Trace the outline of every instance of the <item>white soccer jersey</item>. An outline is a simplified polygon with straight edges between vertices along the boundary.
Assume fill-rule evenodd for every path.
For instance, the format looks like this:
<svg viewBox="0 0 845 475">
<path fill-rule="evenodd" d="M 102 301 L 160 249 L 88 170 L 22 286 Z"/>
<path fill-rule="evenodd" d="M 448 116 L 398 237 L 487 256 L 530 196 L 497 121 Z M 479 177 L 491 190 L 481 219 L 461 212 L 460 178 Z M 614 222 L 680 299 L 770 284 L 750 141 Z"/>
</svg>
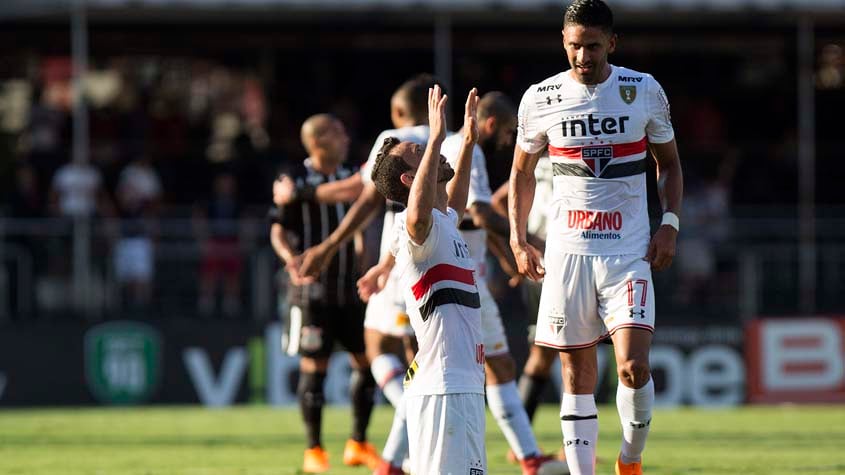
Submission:
<svg viewBox="0 0 845 475">
<path fill-rule="evenodd" d="M 530 87 L 523 96 L 519 109 L 517 144 L 526 152 L 533 153 L 548 150 L 554 172 L 553 185 L 554 202 L 549 212 L 547 230 L 548 238 L 563 244 L 568 253 L 588 255 L 644 254 L 649 240 L 649 229 L 645 175 L 647 143 L 668 143 L 674 136 L 670 118 L 668 101 L 661 87 L 651 75 L 612 65 L 611 75 L 601 84 L 588 86 L 575 81 L 568 72 L 562 72 Z"/>
<path fill-rule="evenodd" d="M 486 166 L 485 156 L 481 148 L 476 144 L 473 151 L 470 175 L 469 191 L 467 201 L 467 208 L 476 203 L 491 203 L 492 197 Z M 471 257 L 475 263 L 476 277 L 480 280 L 484 279 L 486 274 L 486 231 L 473 225 L 470 217 L 465 213 L 460 233 L 469 247 Z M 446 138 L 441 147 L 441 153 L 455 169 L 463 140 L 463 134 L 457 133 Z"/>
<path fill-rule="evenodd" d="M 528 217 L 527 228 L 529 232 L 545 240 L 547 236 L 546 228 L 549 205 L 554 202 L 553 185 L 553 171 L 551 161 L 546 153 L 539 160 L 535 168 L 535 189 L 534 198 L 531 210 Z"/>
<path fill-rule="evenodd" d="M 408 313 L 418 341 L 418 351 L 408 371 L 406 394 L 411 396 L 459 393 L 484 393 L 484 352 L 481 329 L 480 300 L 474 277 L 474 263 L 457 228 L 457 213 L 451 208 L 446 215 L 435 208 L 432 212 L 433 222 L 428 237 L 421 246 L 411 240 L 406 228 L 406 211 L 397 214 L 394 229 L 394 240 L 390 251 L 394 254 Z"/>
</svg>

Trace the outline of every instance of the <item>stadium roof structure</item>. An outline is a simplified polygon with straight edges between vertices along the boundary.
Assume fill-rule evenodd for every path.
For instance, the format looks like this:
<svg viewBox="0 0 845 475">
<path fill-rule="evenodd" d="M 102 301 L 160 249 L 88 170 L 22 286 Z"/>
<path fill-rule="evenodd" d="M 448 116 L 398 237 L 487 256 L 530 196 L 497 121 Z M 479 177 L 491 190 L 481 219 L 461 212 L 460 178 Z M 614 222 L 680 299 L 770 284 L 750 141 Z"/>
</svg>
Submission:
<svg viewBox="0 0 845 475">
<path fill-rule="evenodd" d="M 541 9 L 560 8 L 563 2 L 559 0 L 4 0 L 0 6 L 0 16 L 15 16 L 53 12 L 68 9 L 72 3 L 81 3 L 92 9 L 221 9 L 228 10 L 278 8 L 295 10 L 299 9 L 318 10 L 394 9 L 463 10 L 475 10 L 483 8 L 530 11 Z M 612 6 L 624 8 L 629 11 L 658 11 L 662 10 L 699 11 L 727 11 L 750 10 L 777 11 L 840 11 L 845 8 L 845 0 L 611 0 Z"/>
</svg>

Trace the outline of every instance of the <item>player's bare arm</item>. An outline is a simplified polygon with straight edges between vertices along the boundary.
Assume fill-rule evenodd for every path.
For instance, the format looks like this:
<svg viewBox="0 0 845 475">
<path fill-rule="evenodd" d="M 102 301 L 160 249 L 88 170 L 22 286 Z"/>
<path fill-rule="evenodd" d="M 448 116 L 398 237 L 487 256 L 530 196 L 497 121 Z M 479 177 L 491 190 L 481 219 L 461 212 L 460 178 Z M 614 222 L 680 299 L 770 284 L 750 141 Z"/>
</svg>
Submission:
<svg viewBox="0 0 845 475">
<path fill-rule="evenodd" d="M 681 204 L 683 191 L 683 175 L 676 143 L 674 139 L 662 144 L 649 144 L 650 150 L 657 164 L 657 190 L 662 207 L 663 213 L 671 212 L 680 217 Z M 656 271 L 664 270 L 670 266 L 676 253 L 676 241 L 678 230 L 669 224 L 662 224 L 651 238 L 645 259 L 651 263 L 651 267 Z"/>
<path fill-rule="evenodd" d="M 368 302 L 370 296 L 384 289 L 389 275 L 395 264 L 395 257 L 390 253 L 386 253 L 380 262 L 370 268 L 356 283 L 359 296 L 363 302 Z"/>
<path fill-rule="evenodd" d="M 498 197 L 494 194 L 492 203 L 477 202 L 470 206 L 469 211 L 470 215 L 475 226 L 483 228 L 490 233 L 502 237 L 505 241 L 509 241 L 510 227 L 507 217 L 507 190 L 508 184 L 506 183 L 499 188 L 506 190 L 499 199 L 502 203 L 494 204 Z M 526 233 L 527 242 L 541 251 L 545 248 L 545 241 L 541 238 L 531 233 Z M 501 208 L 502 212 L 497 211 L 496 206 Z"/>
<path fill-rule="evenodd" d="M 503 217 L 508 218 L 508 200 L 509 182 L 504 182 L 492 195 L 491 206 L 494 211 Z"/>
<path fill-rule="evenodd" d="M 459 222 L 462 218 L 466 207 L 469 192 L 470 172 L 474 147 L 478 140 L 479 134 L 477 120 L 477 109 L 478 101 L 477 88 L 472 88 L 469 93 L 465 105 L 465 112 L 463 130 L 463 139 L 456 163 L 455 177 L 447 184 L 448 206 L 452 208 L 457 212 Z"/>
<path fill-rule="evenodd" d="M 315 198 L 318 202 L 327 204 L 344 203 L 352 202 L 358 198 L 363 190 L 364 186 L 363 181 L 359 173 L 356 173 L 344 179 L 318 185 L 315 191 Z"/>
<path fill-rule="evenodd" d="M 351 202 L 357 199 L 364 187 L 360 174 L 356 173 L 344 179 L 321 184 L 315 187 L 310 185 L 297 186 L 289 176 L 281 175 L 274 183 L 274 203 L 280 207 L 299 199 L 327 204 L 344 203 Z"/>
<path fill-rule="evenodd" d="M 281 261 L 285 264 L 285 268 L 289 275 L 292 283 L 295 285 L 302 285 L 310 283 L 312 279 L 305 278 L 299 274 L 299 267 L 302 256 L 297 254 L 287 239 L 285 231 L 282 225 L 278 223 L 273 223 L 270 232 L 270 239 L 272 247 Z"/>
<path fill-rule="evenodd" d="M 545 271 L 541 264 L 541 253 L 537 248 L 528 243 L 527 236 L 527 222 L 533 201 L 536 184 L 534 172 L 537 163 L 540 157 L 540 153 L 530 154 L 516 146 L 509 182 L 509 191 L 508 202 L 510 229 L 510 245 L 520 273 L 536 281 L 543 279 Z"/>
<path fill-rule="evenodd" d="M 441 158 L 440 150 L 442 143 L 446 136 L 446 125 L 445 110 L 448 97 L 443 95 L 439 85 L 429 90 L 428 104 L 430 133 L 428 142 L 420 164 L 413 178 L 404 173 L 401 179 L 412 179 L 409 195 L 406 217 L 406 224 L 408 233 L 412 241 L 420 246 L 424 243 L 430 231 L 433 219 L 431 213 L 435 206 L 437 198 L 437 189 Z"/>
<path fill-rule="evenodd" d="M 341 245 L 349 239 L 367 223 L 370 218 L 384 203 L 384 198 L 379 194 L 374 185 L 370 183 L 364 186 L 363 191 L 344 217 L 340 224 L 328 237 L 325 241 L 306 250 L 303 254 L 302 264 L 299 271 L 304 276 L 315 278 L 327 267 Z"/>
</svg>

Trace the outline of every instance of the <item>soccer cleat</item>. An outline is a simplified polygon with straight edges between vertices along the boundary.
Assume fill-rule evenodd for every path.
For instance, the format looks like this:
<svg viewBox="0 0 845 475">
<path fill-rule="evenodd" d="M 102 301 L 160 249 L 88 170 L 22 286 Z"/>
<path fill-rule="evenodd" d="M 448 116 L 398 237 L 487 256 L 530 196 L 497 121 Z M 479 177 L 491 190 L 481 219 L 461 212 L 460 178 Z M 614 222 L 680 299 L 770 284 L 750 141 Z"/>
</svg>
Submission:
<svg viewBox="0 0 845 475">
<path fill-rule="evenodd" d="M 544 464 L 553 462 L 554 464 L 561 465 L 562 468 L 566 466 L 558 460 L 555 456 L 549 455 L 534 455 L 536 456 L 527 457 L 520 461 L 523 475 L 537 475 L 540 473 L 540 469 Z M 569 473 L 567 469 L 564 473 Z"/>
<path fill-rule="evenodd" d="M 304 451 L 303 471 L 305 473 L 323 473 L 328 471 L 330 467 L 329 464 L 329 458 L 328 453 L 319 446 L 311 448 Z"/>
<path fill-rule="evenodd" d="M 367 442 L 359 442 L 349 438 L 346 443 L 343 454 L 343 463 L 348 466 L 356 466 L 365 465 L 370 469 L 375 469 L 379 463 L 380 459 L 373 445 Z"/>
<path fill-rule="evenodd" d="M 621 454 L 619 459 L 618 457 L 615 466 L 615 471 L 616 475 L 642 475 L 642 462 L 634 462 L 629 464 L 625 464 L 621 462 Z"/>
<path fill-rule="evenodd" d="M 506 459 L 508 463 L 516 465 L 516 464 L 520 464 L 520 461 L 512 449 L 508 449 L 508 451 L 506 455 Z M 560 453 L 557 458 L 562 461 L 565 461 L 565 456 L 563 452 L 563 448 L 562 447 Z M 542 452 L 542 448 L 541 449 Z"/>
<path fill-rule="evenodd" d="M 372 475 L 405 475 L 405 473 L 401 467 L 393 466 L 387 461 L 383 460 L 379 460 L 375 469 Z"/>
</svg>

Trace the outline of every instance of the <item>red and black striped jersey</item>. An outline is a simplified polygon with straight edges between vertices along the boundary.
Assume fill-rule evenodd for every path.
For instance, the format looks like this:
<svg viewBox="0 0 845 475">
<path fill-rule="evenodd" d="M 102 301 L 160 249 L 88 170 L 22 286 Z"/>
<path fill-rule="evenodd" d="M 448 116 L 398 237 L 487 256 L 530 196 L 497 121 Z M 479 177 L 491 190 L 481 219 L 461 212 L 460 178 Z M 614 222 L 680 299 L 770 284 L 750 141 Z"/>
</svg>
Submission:
<svg viewBox="0 0 845 475">
<path fill-rule="evenodd" d="M 480 298 L 474 276 L 475 264 L 457 226 L 457 213 L 451 209 L 444 213 L 434 208 L 432 227 L 426 240 L 421 246 L 411 241 L 406 228 L 406 212 L 397 214 L 393 230 L 392 252 L 396 259 L 395 268 L 400 277 L 400 284 L 419 346 L 406 392 L 412 395 L 462 393 L 484 393 L 484 354 L 481 331 Z"/>
</svg>

